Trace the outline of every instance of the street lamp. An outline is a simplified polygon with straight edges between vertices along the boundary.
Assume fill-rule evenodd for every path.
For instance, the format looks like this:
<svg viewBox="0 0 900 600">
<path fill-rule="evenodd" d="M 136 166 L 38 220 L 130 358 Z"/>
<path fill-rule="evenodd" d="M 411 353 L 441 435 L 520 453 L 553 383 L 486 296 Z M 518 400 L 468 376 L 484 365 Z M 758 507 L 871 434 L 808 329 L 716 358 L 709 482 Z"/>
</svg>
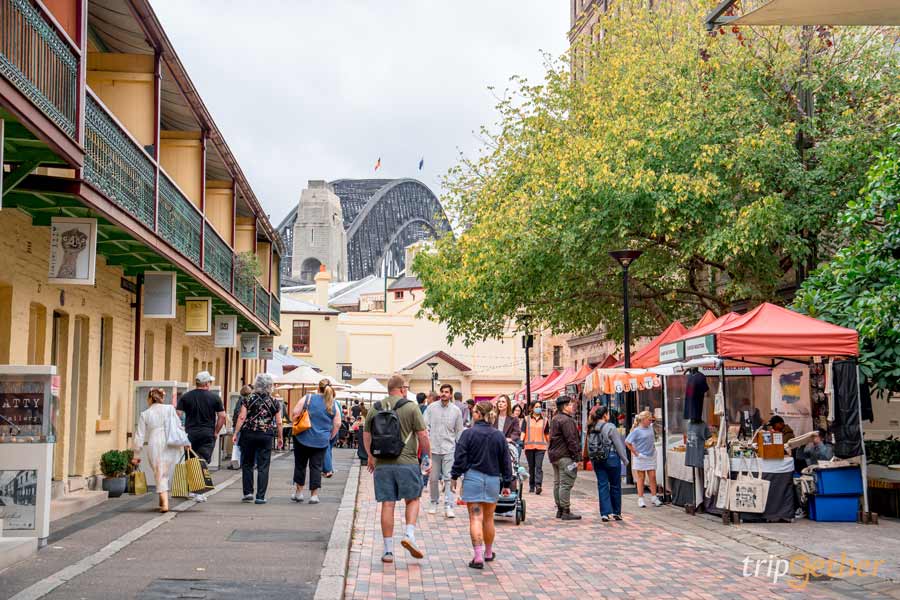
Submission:
<svg viewBox="0 0 900 600">
<path fill-rule="evenodd" d="M 523 314 L 519 315 L 518 320 L 524 329 L 524 334 L 522 339 L 522 343 L 525 355 L 526 398 L 526 406 L 531 405 L 530 365 L 529 350 L 533 345 L 533 336 L 529 330 L 532 317 L 528 314 Z"/>
<path fill-rule="evenodd" d="M 437 378 L 436 368 L 438 364 L 437 362 L 430 362 L 425 364 L 430 368 L 432 372 L 431 377 L 431 391 L 434 392 L 435 390 L 435 381 Z"/>
<path fill-rule="evenodd" d="M 622 268 L 623 280 L 623 301 L 624 323 L 624 365 L 626 369 L 631 367 L 631 356 L 630 352 L 631 340 L 628 282 L 628 271 L 631 264 L 641 256 L 642 250 L 618 250 L 609 252 L 610 256 L 619 263 Z M 634 391 L 628 390 L 625 396 L 626 432 L 630 431 L 635 411 Z M 633 483 L 632 469 L 627 469 L 627 483 Z"/>
</svg>

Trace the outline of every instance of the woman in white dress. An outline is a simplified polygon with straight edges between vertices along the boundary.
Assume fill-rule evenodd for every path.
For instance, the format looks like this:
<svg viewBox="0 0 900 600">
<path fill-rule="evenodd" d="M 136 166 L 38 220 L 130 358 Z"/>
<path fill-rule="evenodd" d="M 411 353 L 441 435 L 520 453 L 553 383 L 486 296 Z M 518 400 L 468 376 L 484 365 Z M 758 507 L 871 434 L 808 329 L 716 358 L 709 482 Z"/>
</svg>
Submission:
<svg viewBox="0 0 900 600">
<path fill-rule="evenodd" d="M 158 388 L 150 389 L 147 400 L 149 407 L 141 413 L 134 437 L 134 457 L 131 462 L 137 466 L 141 461 L 140 455 L 146 441 L 145 455 L 150 464 L 156 483 L 156 489 L 159 495 L 159 502 L 160 512 L 168 512 L 169 508 L 168 501 L 169 479 L 170 474 L 183 453 L 183 448 L 167 446 L 167 431 L 166 426 L 170 419 L 179 419 L 174 406 L 165 403 L 165 390 Z"/>
</svg>

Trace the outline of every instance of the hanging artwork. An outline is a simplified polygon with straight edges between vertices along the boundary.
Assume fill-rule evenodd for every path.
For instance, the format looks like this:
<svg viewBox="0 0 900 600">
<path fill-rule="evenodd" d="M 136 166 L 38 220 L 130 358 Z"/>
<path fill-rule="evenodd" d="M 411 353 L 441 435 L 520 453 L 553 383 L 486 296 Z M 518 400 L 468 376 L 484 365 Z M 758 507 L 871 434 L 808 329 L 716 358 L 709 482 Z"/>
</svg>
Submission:
<svg viewBox="0 0 900 600">
<path fill-rule="evenodd" d="M 233 348 L 237 346 L 237 315 L 217 315 L 214 320 L 214 343 L 215 347 L 224 348 Z"/>
<path fill-rule="evenodd" d="M 811 431 L 812 427 L 809 376 L 808 366 L 797 364 L 795 365 L 783 365 L 772 369 L 771 380 L 771 400 L 772 414 L 781 416 L 784 420 L 793 430 L 795 435 L 799 436 Z"/>
<path fill-rule="evenodd" d="M 0 519 L 3 519 L 5 529 L 10 531 L 21 530 L 34 530 L 36 526 L 36 513 L 38 478 L 36 470 L 1 470 L 0 475 Z"/>
<path fill-rule="evenodd" d="M 185 299 L 185 331 L 186 335 L 201 335 L 206 336 L 212 334 L 212 299 L 209 297 L 194 297 Z"/>
<path fill-rule="evenodd" d="M 94 285 L 95 279 L 97 232 L 97 219 L 84 218 L 52 217 L 50 229 L 50 248 L 48 281 L 52 283 L 80 285 Z"/>
<path fill-rule="evenodd" d="M 274 336 L 259 336 L 259 359 L 272 360 L 274 357 L 273 351 L 274 345 Z"/>
<path fill-rule="evenodd" d="M 241 359 L 259 359 L 259 333 L 240 333 L 240 351 Z"/>
<path fill-rule="evenodd" d="M 143 318 L 159 318 L 172 319 L 176 318 L 176 272 L 144 272 L 143 295 Z"/>
</svg>

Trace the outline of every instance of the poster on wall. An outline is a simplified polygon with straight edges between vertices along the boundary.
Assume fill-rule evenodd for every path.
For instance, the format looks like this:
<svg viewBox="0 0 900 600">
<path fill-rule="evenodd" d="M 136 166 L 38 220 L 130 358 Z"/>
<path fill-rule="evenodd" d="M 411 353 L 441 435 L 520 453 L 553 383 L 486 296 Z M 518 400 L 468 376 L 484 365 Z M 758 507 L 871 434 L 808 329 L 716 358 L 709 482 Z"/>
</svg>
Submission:
<svg viewBox="0 0 900 600">
<path fill-rule="evenodd" d="M 241 359 L 259 359 L 259 333 L 240 333 L 240 355 Z"/>
<path fill-rule="evenodd" d="M 274 357 L 273 353 L 274 341 L 274 336 L 259 336 L 259 359 L 272 360 Z"/>
<path fill-rule="evenodd" d="M 97 220 L 86 218 L 52 217 L 50 229 L 50 249 L 48 281 L 52 283 L 82 285 L 94 285 L 95 281 L 97 230 Z"/>
<path fill-rule="evenodd" d="M 37 470 L 0 470 L 0 517 L 3 521 L 4 530 L 36 530 L 37 478 Z"/>
<path fill-rule="evenodd" d="M 233 348 L 237 346 L 237 315 L 217 315 L 214 320 L 214 346 L 221 348 Z"/>
<path fill-rule="evenodd" d="M 185 334 L 196 336 L 207 336 L 212 334 L 212 299 L 209 297 L 191 297 L 185 299 Z"/>
<path fill-rule="evenodd" d="M 144 273 L 143 294 L 143 317 L 148 318 L 157 318 L 172 319 L 176 318 L 176 272 L 159 272 L 153 271 Z"/>
<path fill-rule="evenodd" d="M 804 365 L 794 365 L 792 366 L 780 366 L 772 370 L 771 379 L 771 398 L 772 414 L 781 416 L 797 436 L 810 432 L 812 427 L 809 380 L 809 369 Z"/>
</svg>

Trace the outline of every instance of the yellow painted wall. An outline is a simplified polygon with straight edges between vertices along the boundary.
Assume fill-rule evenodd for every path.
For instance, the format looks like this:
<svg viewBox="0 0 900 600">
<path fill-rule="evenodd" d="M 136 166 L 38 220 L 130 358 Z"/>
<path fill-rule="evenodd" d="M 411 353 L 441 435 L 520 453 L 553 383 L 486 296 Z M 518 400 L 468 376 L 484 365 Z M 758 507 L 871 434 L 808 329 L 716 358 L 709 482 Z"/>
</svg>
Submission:
<svg viewBox="0 0 900 600">
<path fill-rule="evenodd" d="M 251 217 L 241 217 L 237 217 L 235 248 L 236 252 L 253 252 L 255 237 L 256 236 L 254 219 Z"/>
<path fill-rule="evenodd" d="M 261 274 L 259 278 L 260 282 L 268 291 L 269 288 L 269 256 L 271 252 L 271 244 L 267 242 L 260 242 L 257 243 L 257 255 L 261 268 Z"/>
<path fill-rule="evenodd" d="M 202 176 L 203 150 L 199 132 L 167 131 L 160 131 L 160 165 L 186 196 L 196 207 L 200 207 L 203 183 Z"/>
<path fill-rule="evenodd" d="M 338 357 L 338 315 L 327 315 L 327 321 L 325 315 L 289 313 L 282 311 L 280 324 L 281 334 L 275 338 L 274 345 L 275 350 L 282 345 L 286 345 L 292 355 L 312 363 L 337 379 L 339 375 L 337 367 Z M 292 353 L 293 320 L 310 320 L 310 353 Z"/>
<path fill-rule="evenodd" d="M 205 210 L 207 218 L 218 234 L 232 248 L 234 244 L 232 237 L 233 233 L 233 191 L 232 182 L 208 180 L 207 182 Z"/>
<path fill-rule="evenodd" d="M 154 55 L 88 52 L 87 84 L 141 145 L 146 146 L 154 144 L 155 99 L 154 90 Z"/>
</svg>

